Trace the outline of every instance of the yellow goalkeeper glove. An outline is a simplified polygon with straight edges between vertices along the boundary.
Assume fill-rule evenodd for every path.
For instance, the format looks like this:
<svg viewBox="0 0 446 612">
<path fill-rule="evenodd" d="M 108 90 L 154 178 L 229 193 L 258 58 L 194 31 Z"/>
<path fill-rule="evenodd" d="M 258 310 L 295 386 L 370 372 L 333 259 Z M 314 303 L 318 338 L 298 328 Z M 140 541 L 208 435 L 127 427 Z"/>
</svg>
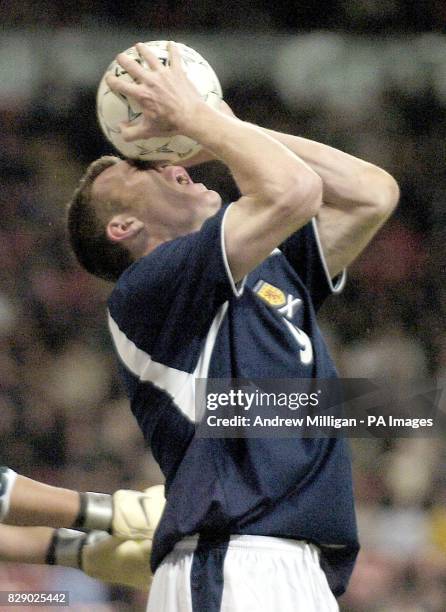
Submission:
<svg viewBox="0 0 446 612">
<path fill-rule="evenodd" d="M 149 488 L 142 492 L 138 492 L 130 490 L 119 490 L 114 493 L 112 497 L 113 501 L 113 512 L 111 532 L 114 536 L 123 539 L 133 539 L 137 540 L 152 539 L 155 530 L 159 522 L 165 506 L 164 486 L 158 485 Z"/>
<path fill-rule="evenodd" d="M 80 494 L 81 505 L 78 517 L 72 527 L 78 529 L 89 531 L 97 530 L 106 531 L 122 539 L 151 539 L 162 514 L 165 505 L 164 486 L 158 485 L 147 488 L 145 491 L 119 490 L 112 495 L 89 492 Z"/>
<path fill-rule="evenodd" d="M 88 534 L 68 529 L 56 529 L 47 554 L 46 562 L 51 565 L 59 565 L 80 569 L 89 576 L 108 583 L 118 584 L 148 591 L 152 580 L 152 575 L 150 567 L 151 540 L 121 540 L 102 531 L 93 531 Z"/>
<path fill-rule="evenodd" d="M 152 548 L 152 538 L 165 507 L 164 486 L 157 485 L 140 492 L 129 490 L 118 490 L 111 496 L 101 494 L 83 493 L 82 518 L 77 523 L 85 529 L 94 529 L 87 534 L 76 530 L 60 529 L 56 530 L 47 555 L 47 563 L 73 567 L 83 570 L 88 575 L 106 582 L 148 590 L 152 580 L 152 574 L 150 568 L 150 555 Z M 101 530 L 97 530 L 97 525 L 101 525 Z M 105 528 L 113 534 L 106 533 Z"/>
</svg>

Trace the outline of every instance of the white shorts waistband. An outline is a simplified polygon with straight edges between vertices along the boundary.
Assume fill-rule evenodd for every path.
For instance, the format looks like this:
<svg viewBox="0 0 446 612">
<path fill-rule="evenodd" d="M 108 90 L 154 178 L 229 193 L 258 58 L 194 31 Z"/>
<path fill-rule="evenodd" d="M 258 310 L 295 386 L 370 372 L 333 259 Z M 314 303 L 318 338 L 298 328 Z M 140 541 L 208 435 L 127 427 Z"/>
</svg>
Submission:
<svg viewBox="0 0 446 612">
<path fill-rule="evenodd" d="M 303 540 L 295 540 L 269 536 L 247 535 L 230 535 L 229 549 L 234 549 L 265 550 L 287 552 L 296 554 L 299 551 L 311 551 L 319 560 L 319 548 L 315 545 Z M 174 546 L 174 550 L 179 551 L 185 551 L 192 552 L 196 549 L 198 542 L 199 535 L 192 535 L 184 538 Z"/>
</svg>

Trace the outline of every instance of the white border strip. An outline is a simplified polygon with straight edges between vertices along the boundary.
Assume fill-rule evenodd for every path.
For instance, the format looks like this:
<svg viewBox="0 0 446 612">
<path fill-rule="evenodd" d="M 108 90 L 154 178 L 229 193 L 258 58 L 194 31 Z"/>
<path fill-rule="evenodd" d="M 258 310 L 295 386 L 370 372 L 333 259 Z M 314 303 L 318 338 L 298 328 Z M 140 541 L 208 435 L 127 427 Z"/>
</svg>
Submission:
<svg viewBox="0 0 446 612">
<path fill-rule="evenodd" d="M 121 331 L 109 312 L 108 317 L 109 328 L 118 356 L 125 367 L 140 380 L 149 382 L 170 395 L 182 414 L 192 422 L 196 422 L 195 407 L 195 378 L 207 378 L 212 353 L 220 326 L 227 312 L 228 302 L 225 302 L 219 309 L 211 324 L 193 374 L 174 368 L 153 360 L 149 354 L 140 349 Z"/>
<path fill-rule="evenodd" d="M 229 265 L 226 252 L 224 233 L 224 226 L 227 213 L 232 203 L 227 208 L 224 214 L 221 225 L 221 247 L 223 258 L 224 263 L 227 275 L 230 282 L 231 286 L 233 292 L 236 297 L 240 297 L 243 293 L 246 280 L 246 275 L 239 283 L 235 284 L 232 272 Z"/>
<path fill-rule="evenodd" d="M 12 491 L 17 477 L 17 473 L 11 469 L 5 466 L 2 466 L 2 471 L 0 474 L 0 522 L 4 520 L 7 516 L 9 511 Z"/>
<path fill-rule="evenodd" d="M 320 258 L 325 272 L 328 283 L 332 293 L 337 294 L 341 292 L 344 288 L 346 281 L 347 276 L 345 267 L 342 271 L 340 278 L 337 280 L 336 285 L 334 285 L 330 274 L 328 268 L 319 234 L 317 225 L 317 221 L 314 216 L 311 220 Z"/>
</svg>

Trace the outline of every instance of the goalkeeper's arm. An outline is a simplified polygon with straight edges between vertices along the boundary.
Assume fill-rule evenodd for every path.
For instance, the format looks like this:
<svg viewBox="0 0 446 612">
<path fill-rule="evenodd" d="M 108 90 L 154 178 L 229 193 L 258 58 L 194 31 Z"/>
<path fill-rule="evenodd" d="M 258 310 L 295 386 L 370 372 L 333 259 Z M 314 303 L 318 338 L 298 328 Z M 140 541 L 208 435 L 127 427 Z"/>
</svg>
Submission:
<svg viewBox="0 0 446 612">
<path fill-rule="evenodd" d="M 0 467 L 0 521 L 12 525 L 39 526 L 74 528 L 87 531 L 96 530 L 106 531 L 123 539 L 139 539 L 152 538 L 164 507 L 164 487 L 160 485 L 148 488 L 143 492 L 120 490 L 111 495 L 91 492 L 81 493 L 72 490 L 51 486 L 19 475 L 9 468 Z"/>
<path fill-rule="evenodd" d="M 152 577 L 150 566 L 151 540 L 122 540 L 100 531 L 94 531 L 88 534 L 70 529 L 53 529 L 45 527 L 24 527 L 0 525 L 0 561 L 10 562 L 58 565 L 80 569 L 89 576 L 110 583 L 123 585 L 145 590 L 150 588 Z"/>
<path fill-rule="evenodd" d="M 6 467 L 0 467 L 0 521 L 13 525 L 39 526 L 44 525 L 48 527 L 70 527 L 76 520 L 79 514 L 81 505 L 79 493 L 68 489 L 51 486 L 25 477 Z"/>
</svg>

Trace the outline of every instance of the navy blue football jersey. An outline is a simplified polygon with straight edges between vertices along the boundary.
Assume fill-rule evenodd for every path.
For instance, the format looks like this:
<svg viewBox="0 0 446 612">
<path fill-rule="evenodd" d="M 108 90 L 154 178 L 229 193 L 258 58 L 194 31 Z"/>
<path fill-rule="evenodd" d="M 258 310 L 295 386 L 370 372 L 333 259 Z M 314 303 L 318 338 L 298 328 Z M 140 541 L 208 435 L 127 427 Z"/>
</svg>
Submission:
<svg viewBox="0 0 446 612">
<path fill-rule="evenodd" d="M 187 535 L 251 534 L 306 540 L 318 544 L 322 550 L 321 561 L 332 590 L 337 596 L 344 591 L 358 550 L 349 451 L 346 440 L 326 438 L 315 439 L 203 438 L 196 435 L 195 418 L 195 378 L 273 379 L 282 378 L 333 378 L 337 374 L 317 324 L 316 311 L 328 295 L 337 289 L 330 280 L 318 239 L 315 221 L 306 225 L 287 240 L 237 286 L 233 282 L 226 258 L 223 236 L 224 208 L 197 232 L 165 243 L 135 263 L 121 276 L 109 300 L 109 325 L 120 362 L 133 413 L 166 479 L 166 508 L 155 535 L 152 562 L 153 571 L 177 542 Z"/>
</svg>

